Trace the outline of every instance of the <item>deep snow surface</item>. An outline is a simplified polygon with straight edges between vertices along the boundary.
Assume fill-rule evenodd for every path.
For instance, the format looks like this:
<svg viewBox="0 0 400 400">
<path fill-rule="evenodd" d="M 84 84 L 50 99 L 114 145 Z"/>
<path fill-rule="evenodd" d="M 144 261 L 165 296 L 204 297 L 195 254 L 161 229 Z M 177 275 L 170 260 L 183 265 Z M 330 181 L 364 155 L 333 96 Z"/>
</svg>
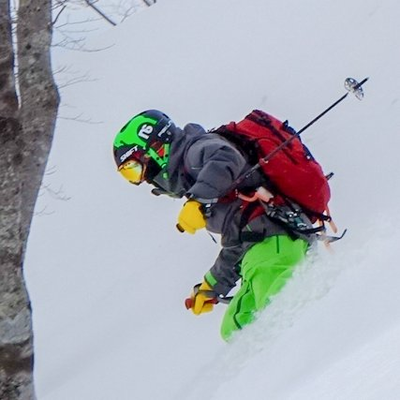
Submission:
<svg viewBox="0 0 400 400">
<path fill-rule="evenodd" d="M 184 399 L 355 400 L 397 400 L 400 396 L 400 269 L 398 265 L 399 215 L 400 79 L 400 53 L 398 49 L 400 6 L 396 0 L 315 0 L 274 2 L 263 0 L 160 0 L 156 5 L 132 16 L 116 28 L 104 28 L 88 37 L 88 47 L 108 49 L 95 52 L 54 51 L 54 67 L 68 66 L 57 78 L 65 83 L 70 75 L 89 77 L 83 82 L 63 88 L 63 101 L 45 183 L 56 195 L 44 187 L 31 234 L 26 269 L 26 275 L 33 306 L 36 349 L 36 386 L 39 400 L 180 400 Z M 286 120 L 298 129 L 344 94 L 343 81 L 348 75 L 358 79 L 370 76 L 362 103 L 350 96 L 302 136 L 327 173 L 333 170 L 331 210 L 340 229 L 349 228 L 346 238 L 334 245 L 334 255 L 321 248 L 317 257 L 300 267 L 289 284 L 253 325 L 240 333 L 230 345 L 219 338 L 219 324 L 225 308 L 220 304 L 212 314 L 196 317 L 184 308 L 183 301 L 212 263 L 219 249 L 204 231 L 193 236 L 181 235 L 175 229 L 175 220 L 183 201 L 151 196 L 149 187 L 130 187 L 116 174 L 111 152 L 114 135 L 131 116 L 147 108 L 163 109 L 180 125 L 194 121 L 208 128 L 242 117 L 253 108 L 262 108 Z"/>
</svg>

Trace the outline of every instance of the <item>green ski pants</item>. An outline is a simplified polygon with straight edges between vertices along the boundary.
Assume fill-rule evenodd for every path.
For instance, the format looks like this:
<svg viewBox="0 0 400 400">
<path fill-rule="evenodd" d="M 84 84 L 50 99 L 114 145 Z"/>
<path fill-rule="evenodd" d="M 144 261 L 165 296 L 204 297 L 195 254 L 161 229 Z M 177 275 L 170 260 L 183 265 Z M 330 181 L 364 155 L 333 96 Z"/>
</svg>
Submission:
<svg viewBox="0 0 400 400">
<path fill-rule="evenodd" d="M 304 240 L 298 239 L 294 241 L 289 237 L 284 235 L 268 237 L 262 242 L 256 244 L 247 251 L 241 263 L 242 285 L 232 300 L 227 309 L 222 322 L 221 330 L 221 334 L 224 339 L 228 340 L 232 333 L 240 329 L 253 321 L 255 317 L 254 313 L 263 309 L 270 303 L 270 298 L 279 292 L 291 276 L 295 266 L 303 260 L 307 251 L 308 245 Z"/>
</svg>

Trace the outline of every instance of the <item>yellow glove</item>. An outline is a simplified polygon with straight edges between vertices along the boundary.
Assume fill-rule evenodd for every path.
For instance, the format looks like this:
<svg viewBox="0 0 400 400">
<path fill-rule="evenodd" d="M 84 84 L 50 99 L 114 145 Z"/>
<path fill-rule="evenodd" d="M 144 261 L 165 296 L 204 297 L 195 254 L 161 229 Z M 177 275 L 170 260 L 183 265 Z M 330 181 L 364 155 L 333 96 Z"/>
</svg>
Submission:
<svg viewBox="0 0 400 400">
<path fill-rule="evenodd" d="M 213 310 L 214 304 L 218 304 L 218 300 L 215 294 L 212 289 L 207 282 L 203 281 L 203 283 L 195 286 L 190 298 L 186 299 L 185 304 L 187 309 L 191 309 L 195 315 L 199 315 L 203 313 L 210 312 Z"/>
<path fill-rule="evenodd" d="M 195 200 L 188 200 L 184 205 L 178 217 L 178 221 L 177 228 L 180 232 L 185 232 L 193 234 L 198 230 L 204 228 L 206 225 L 206 220 L 201 209 L 202 204 Z"/>
</svg>

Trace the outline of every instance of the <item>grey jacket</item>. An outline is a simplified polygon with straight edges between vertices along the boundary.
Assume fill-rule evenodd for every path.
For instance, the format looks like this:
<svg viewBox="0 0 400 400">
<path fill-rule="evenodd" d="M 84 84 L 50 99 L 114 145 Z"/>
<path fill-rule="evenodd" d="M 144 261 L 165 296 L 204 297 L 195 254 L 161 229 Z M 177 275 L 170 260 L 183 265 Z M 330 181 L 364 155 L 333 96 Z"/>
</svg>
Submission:
<svg viewBox="0 0 400 400">
<path fill-rule="evenodd" d="M 225 296 L 235 285 L 240 278 L 240 263 L 245 253 L 256 241 L 260 241 L 267 237 L 279 234 L 287 234 L 286 230 L 263 214 L 246 223 L 243 227 L 243 201 L 235 197 L 225 198 L 232 190 L 232 183 L 251 167 L 241 153 L 228 141 L 216 134 L 206 132 L 199 124 L 187 124 L 183 130 L 177 127 L 173 134 L 173 139 L 171 144 L 170 157 L 166 172 L 164 170 L 153 179 L 153 183 L 165 193 L 171 196 L 193 198 L 207 206 L 207 230 L 214 233 L 221 234 L 221 241 L 222 249 L 214 264 L 206 275 L 206 279 L 217 293 Z M 262 173 L 256 172 L 238 186 L 239 191 L 258 188 L 263 182 Z M 248 234 L 244 240 L 243 230 L 253 233 L 251 239 Z"/>
</svg>

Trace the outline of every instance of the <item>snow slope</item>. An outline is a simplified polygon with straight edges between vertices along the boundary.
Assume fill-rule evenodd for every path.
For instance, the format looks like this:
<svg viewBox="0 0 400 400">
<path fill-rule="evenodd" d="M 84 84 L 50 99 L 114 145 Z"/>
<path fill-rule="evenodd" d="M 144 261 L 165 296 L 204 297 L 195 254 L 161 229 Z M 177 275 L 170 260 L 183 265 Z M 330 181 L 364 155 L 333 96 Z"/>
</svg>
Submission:
<svg viewBox="0 0 400 400">
<path fill-rule="evenodd" d="M 163 400 L 200 399 L 339 400 L 397 400 L 400 396 L 400 299 L 397 249 L 400 237 L 398 203 L 400 193 L 398 149 L 400 145 L 400 55 L 398 48 L 400 4 L 393 0 L 314 0 L 273 2 L 264 0 L 160 0 L 156 5 L 132 16 L 118 27 L 93 33 L 87 43 L 93 49 L 108 48 L 102 51 L 72 53 L 54 50 L 55 67 L 67 66 L 77 76 L 88 76 L 86 81 L 63 88 L 63 104 L 42 196 L 39 201 L 29 244 L 26 275 L 33 305 L 36 348 L 36 385 L 39 400 Z M 304 133 L 303 139 L 328 172 L 333 170 L 331 210 L 340 228 L 349 230 L 332 255 L 321 248 L 318 256 L 301 267 L 291 281 L 255 324 L 240 333 L 230 345 L 219 339 L 219 324 L 225 308 L 220 304 L 212 314 L 196 317 L 184 309 L 183 300 L 212 263 L 219 249 L 204 231 L 193 237 L 179 234 L 173 226 L 183 201 L 152 197 L 148 186 L 130 187 L 115 172 L 111 151 L 114 135 L 131 116 L 147 108 L 163 109 L 180 125 L 194 121 L 208 128 L 242 117 L 253 108 L 262 108 L 289 122 L 298 129 L 344 94 L 343 81 L 348 75 L 358 79 L 370 76 L 362 103 L 351 96 Z M 70 79 L 63 72 L 58 81 Z"/>
</svg>

